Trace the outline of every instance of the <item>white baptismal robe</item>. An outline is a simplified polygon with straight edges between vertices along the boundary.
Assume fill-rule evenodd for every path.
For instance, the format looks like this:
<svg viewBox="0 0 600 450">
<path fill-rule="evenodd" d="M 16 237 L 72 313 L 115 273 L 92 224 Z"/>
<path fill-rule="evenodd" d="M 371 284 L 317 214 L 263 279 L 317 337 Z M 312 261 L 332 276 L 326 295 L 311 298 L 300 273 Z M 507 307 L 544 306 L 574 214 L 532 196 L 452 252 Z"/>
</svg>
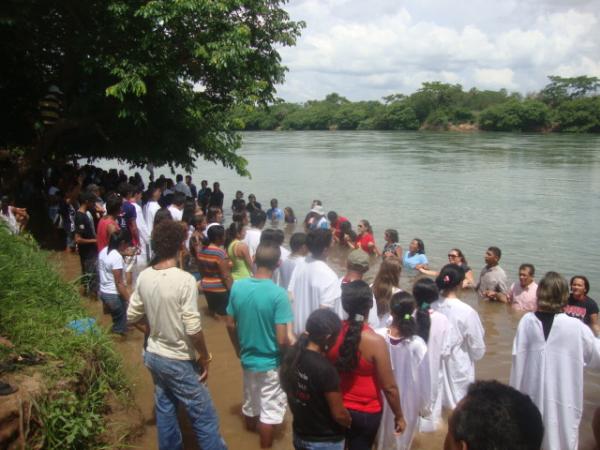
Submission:
<svg viewBox="0 0 600 450">
<path fill-rule="evenodd" d="M 466 395 L 468 387 L 475 379 L 475 372 L 474 363 L 482 358 L 485 353 L 484 330 L 477 312 L 470 306 L 457 298 L 441 298 L 431 305 L 433 309 L 445 315 L 450 322 L 449 339 L 449 356 L 441 361 L 443 377 L 442 404 L 446 407 L 454 409 L 459 401 Z"/>
<path fill-rule="evenodd" d="M 430 405 L 431 401 L 429 363 L 427 355 L 427 345 L 421 337 L 415 335 L 410 338 L 402 340 L 393 345 L 387 329 L 382 329 L 377 332 L 385 338 L 389 351 L 394 377 L 399 389 L 402 409 L 406 423 L 406 430 L 401 434 L 396 436 L 394 428 L 394 415 L 388 403 L 384 402 L 383 412 L 377 439 L 377 450 L 406 450 L 410 449 L 413 437 L 419 428 L 420 415 L 426 415 L 430 413 Z"/>
<path fill-rule="evenodd" d="M 296 335 L 301 334 L 305 329 L 306 321 L 311 313 L 320 308 L 328 308 L 341 315 L 341 286 L 338 278 L 334 271 L 323 261 L 315 259 L 311 256 L 307 256 L 304 260 L 298 261 L 294 270 L 288 287 L 292 300 L 292 310 L 294 315 L 293 330 Z"/>
<path fill-rule="evenodd" d="M 422 417 L 420 423 L 419 431 L 424 432 L 432 432 L 437 430 L 440 426 L 442 422 L 442 399 L 443 381 L 442 360 L 448 358 L 450 350 L 449 341 L 449 336 L 451 324 L 445 315 L 436 311 L 430 310 L 430 319 L 431 323 L 428 341 L 427 342 L 427 354 L 429 362 L 429 367 L 431 386 L 431 414 Z"/>
<path fill-rule="evenodd" d="M 509 385 L 530 396 L 541 412 L 545 430 L 542 448 L 546 450 L 577 450 L 579 427 L 583 411 L 584 368 L 600 370 L 600 340 L 594 337 L 590 329 L 578 319 L 570 317 L 563 313 L 555 315 L 547 340 L 545 340 L 542 323 L 534 313 L 527 313 L 520 319 L 513 345 L 513 362 Z"/>
</svg>

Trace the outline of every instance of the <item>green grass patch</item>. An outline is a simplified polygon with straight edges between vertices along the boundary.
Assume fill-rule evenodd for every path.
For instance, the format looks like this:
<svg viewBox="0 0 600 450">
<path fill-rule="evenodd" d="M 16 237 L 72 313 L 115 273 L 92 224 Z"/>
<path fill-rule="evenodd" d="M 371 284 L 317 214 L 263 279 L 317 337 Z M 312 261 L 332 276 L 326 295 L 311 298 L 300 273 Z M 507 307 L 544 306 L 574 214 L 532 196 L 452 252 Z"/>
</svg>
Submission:
<svg viewBox="0 0 600 450">
<path fill-rule="evenodd" d="M 113 394 L 122 399 L 130 395 L 122 369 L 120 356 L 115 352 L 111 339 L 102 328 L 79 335 L 66 327 L 70 321 L 88 317 L 76 287 L 63 281 L 48 258 L 48 254 L 42 251 L 31 237 L 10 235 L 4 226 L 0 226 L 0 334 L 11 340 L 15 347 L 11 352 L 22 353 L 42 352 L 47 360 L 45 365 L 40 367 L 49 393 L 45 398 L 37 400 L 33 423 L 39 424 L 30 438 L 32 446 L 53 449 L 88 449 L 106 446 L 100 439 L 105 429 L 103 416 L 107 411 L 107 394 Z M 0 359 L 9 358 L 9 351 L 0 346 Z"/>
</svg>

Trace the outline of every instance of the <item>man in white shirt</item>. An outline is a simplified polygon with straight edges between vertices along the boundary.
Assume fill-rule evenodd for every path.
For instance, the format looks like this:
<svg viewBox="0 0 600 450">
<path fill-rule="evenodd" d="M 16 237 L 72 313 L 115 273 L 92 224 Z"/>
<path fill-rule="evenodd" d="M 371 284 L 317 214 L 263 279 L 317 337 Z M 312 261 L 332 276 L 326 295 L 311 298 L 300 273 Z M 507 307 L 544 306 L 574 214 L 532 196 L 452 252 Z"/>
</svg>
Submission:
<svg viewBox="0 0 600 450">
<path fill-rule="evenodd" d="M 177 192 L 173 194 L 172 204 L 167 207 L 174 221 L 182 221 L 183 210 L 185 201 L 185 193 Z"/>
<path fill-rule="evenodd" d="M 288 289 L 292 298 L 292 308 L 294 315 L 293 331 L 297 336 L 304 331 L 307 318 L 317 308 L 329 308 L 336 312 L 341 311 L 341 288 L 340 281 L 337 275 L 326 263 L 327 256 L 332 242 L 332 232 L 327 229 L 310 230 L 307 236 L 306 244 L 310 253 L 303 261 L 298 261 L 291 278 Z"/>
<path fill-rule="evenodd" d="M 156 422 L 160 449 L 182 450 L 182 439 L 177 416 L 177 403 L 183 404 L 187 412 L 199 447 L 203 449 L 225 450 L 226 446 L 220 434 L 218 419 L 210 394 L 205 384 L 212 355 L 208 352 L 204 338 L 197 301 L 197 286 L 193 276 L 177 267 L 178 255 L 186 236 L 186 231 L 176 222 L 167 219 L 154 228 L 153 247 L 156 263 L 140 274 L 127 311 L 127 321 L 133 325 L 144 321 L 148 336 L 144 359 L 145 365 L 151 372 L 155 386 Z"/>
<path fill-rule="evenodd" d="M 266 215 L 264 211 L 260 210 L 256 210 L 251 213 L 250 218 L 250 227 L 246 231 L 246 235 L 244 241 L 247 245 L 251 256 L 253 259 L 255 254 L 258 246 L 260 242 L 262 231 L 266 222 Z"/>
</svg>

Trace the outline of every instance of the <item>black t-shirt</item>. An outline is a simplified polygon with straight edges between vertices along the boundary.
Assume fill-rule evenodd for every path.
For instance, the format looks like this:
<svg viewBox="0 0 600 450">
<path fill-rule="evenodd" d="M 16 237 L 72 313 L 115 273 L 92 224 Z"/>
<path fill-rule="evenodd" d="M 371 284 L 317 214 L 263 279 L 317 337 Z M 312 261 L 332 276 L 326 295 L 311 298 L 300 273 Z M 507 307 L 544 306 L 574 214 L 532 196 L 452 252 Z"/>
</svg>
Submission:
<svg viewBox="0 0 600 450">
<path fill-rule="evenodd" d="M 568 304 L 563 311 L 568 315 L 582 320 L 585 324 L 590 325 L 590 316 L 594 314 L 599 314 L 599 309 L 597 303 L 591 298 L 586 296 L 586 298 L 582 301 L 576 300 L 571 294 L 568 300 Z"/>
<path fill-rule="evenodd" d="M 246 203 L 244 199 L 234 199 L 232 202 L 232 210 L 235 212 L 240 212 L 244 211 L 246 207 Z"/>
<path fill-rule="evenodd" d="M 88 215 L 79 211 L 76 211 L 74 220 L 75 228 L 75 233 L 85 239 L 95 239 L 96 237 L 93 225 Z M 79 244 L 78 247 L 81 258 L 86 259 L 97 258 L 97 247 L 95 243 L 90 244 Z"/>
<path fill-rule="evenodd" d="M 219 192 L 212 192 L 208 204 L 210 206 L 217 206 L 221 208 L 222 208 L 223 205 L 224 195 L 222 191 L 217 191 Z"/>
<path fill-rule="evenodd" d="M 321 442 L 338 442 L 344 439 L 344 428 L 332 418 L 326 398 L 324 393 L 339 391 L 340 380 L 337 370 L 326 357 L 314 351 L 306 350 L 301 356 L 297 368 L 297 378 L 292 392 L 288 392 L 288 399 L 293 416 L 293 430 L 302 440 Z"/>
<path fill-rule="evenodd" d="M 256 202 L 252 203 L 248 203 L 246 206 L 246 208 L 247 212 L 251 214 L 251 213 L 262 209 L 261 205 L 259 202 Z"/>
</svg>

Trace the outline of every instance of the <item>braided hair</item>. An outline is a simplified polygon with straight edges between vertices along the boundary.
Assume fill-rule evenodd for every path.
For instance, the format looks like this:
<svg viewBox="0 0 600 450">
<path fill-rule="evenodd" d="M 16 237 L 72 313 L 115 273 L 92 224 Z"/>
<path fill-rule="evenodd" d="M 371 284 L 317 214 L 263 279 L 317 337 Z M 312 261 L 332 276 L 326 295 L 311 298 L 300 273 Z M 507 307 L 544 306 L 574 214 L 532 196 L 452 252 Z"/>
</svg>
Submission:
<svg viewBox="0 0 600 450">
<path fill-rule="evenodd" d="M 349 316 L 347 321 L 348 327 L 342 343 L 339 349 L 339 354 L 335 365 L 340 372 L 350 372 L 356 368 L 358 364 L 359 354 L 359 347 L 362 329 L 366 319 L 366 315 L 373 304 L 373 294 L 368 284 L 362 280 L 358 280 L 342 285 L 342 304 L 343 308 Z"/>
</svg>

